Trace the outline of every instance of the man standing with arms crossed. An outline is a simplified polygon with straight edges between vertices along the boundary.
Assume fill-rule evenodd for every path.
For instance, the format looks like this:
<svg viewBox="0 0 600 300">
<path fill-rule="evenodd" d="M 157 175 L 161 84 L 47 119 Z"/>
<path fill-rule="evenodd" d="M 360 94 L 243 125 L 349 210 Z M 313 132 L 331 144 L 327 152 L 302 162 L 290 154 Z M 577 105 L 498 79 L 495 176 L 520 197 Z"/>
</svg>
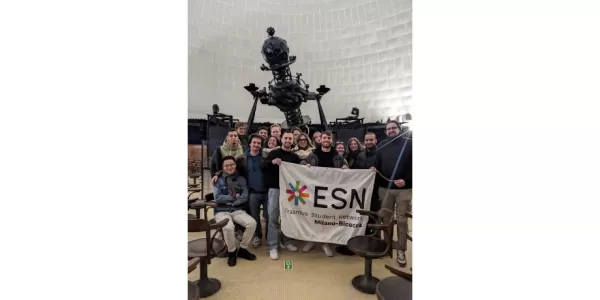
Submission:
<svg viewBox="0 0 600 300">
<path fill-rule="evenodd" d="M 269 255 L 272 260 L 276 260 L 279 258 L 278 251 L 278 232 L 276 224 L 279 222 L 280 213 L 279 202 L 280 195 L 279 176 L 279 167 L 283 161 L 291 163 L 300 164 L 300 159 L 298 155 L 292 152 L 292 147 L 294 140 L 292 132 L 285 132 L 282 136 L 282 146 L 269 152 L 262 164 L 262 168 L 265 187 L 268 189 L 268 198 L 267 245 L 269 249 Z M 292 252 L 296 252 L 298 248 L 289 242 L 292 240 L 282 234 L 282 247 Z"/>
<path fill-rule="evenodd" d="M 401 266 L 406 266 L 406 261 L 405 252 L 407 248 L 407 237 L 408 227 L 407 218 L 405 214 L 408 210 L 409 205 L 412 199 L 412 140 L 407 137 L 397 137 L 400 133 L 400 126 L 398 122 L 392 120 L 387 122 L 386 127 L 386 134 L 389 139 L 382 141 L 376 154 L 375 163 L 375 168 L 378 172 L 376 182 L 382 207 L 395 210 L 396 215 L 398 244 L 397 245 L 397 263 Z"/>
</svg>

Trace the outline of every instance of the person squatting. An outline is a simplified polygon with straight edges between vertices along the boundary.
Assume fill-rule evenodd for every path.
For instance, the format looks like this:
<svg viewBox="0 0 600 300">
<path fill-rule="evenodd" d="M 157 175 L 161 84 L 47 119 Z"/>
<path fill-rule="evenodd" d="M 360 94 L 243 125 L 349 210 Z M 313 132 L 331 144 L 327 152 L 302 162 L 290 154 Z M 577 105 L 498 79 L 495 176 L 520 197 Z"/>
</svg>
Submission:
<svg viewBox="0 0 600 300">
<path fill-rule="evenodd" d="M 280 192 L 279 179 L 279 166 L 284 162 L 319 167 L 350 169 L 370 169 L 377 172 L 370 210 L 377 211 L 382 208 L 394 210 L 397 227 L 397 243 L 396 260 L 399 266 L 406 266 L 407 233 L 408 229 L 406 214 L 412 202 L 412 139 L 404 137 L 400 139 L 400 124 L 392 120 L 385 124 L 386 139 L 378 143 L 376 135 L 370 132 L 363 137 L 351 137 L 346 145 L 342 142 L 335 143 L 331 131 L 314 132 L 312 138 L 297 127 L 285 132 L 277 123 L 269 128 L 261 127 L 246 140 L 247 123 L 241 122 L 237 123 L 234 129 L 230 129 L 223 144 L 215 149 L 211 156 L 210 167 L 214 198 L 216 203 L 215 216 L 217 222 L 229 217 L 230 222 L 223 228 L 224 238 L 228 252 L 228 266 L 235 266 L 238 258 L 254 261 L 257 257 L 248 250 L 249 245 L 256 249 L 262 246 L 264 236 L 269 256 L 273 260 L 279 259 L 279 249 L 294 252 L 298 251 L 295 241 L 282 234 L 280 239 L 278 228 L 280 214 L 279 201 Z M 333 257 L 332 244 L 320 243 L 320 249 L 326 256 Z M 239 247 L 236 245 L 235 224 L 241 225 L 244 229 Z M 317 247 L 317 243 L 305 240 L 301 252 L 308 252 Z M 261 225 L 261 211 L 266 224 L 264 231 Z"/>
</svg>

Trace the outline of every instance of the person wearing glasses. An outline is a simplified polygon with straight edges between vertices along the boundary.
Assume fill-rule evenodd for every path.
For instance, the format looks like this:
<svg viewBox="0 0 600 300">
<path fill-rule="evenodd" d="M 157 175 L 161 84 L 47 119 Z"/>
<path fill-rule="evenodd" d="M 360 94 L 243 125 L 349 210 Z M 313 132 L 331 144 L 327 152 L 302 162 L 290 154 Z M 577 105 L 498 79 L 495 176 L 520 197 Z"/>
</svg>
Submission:
<svg viewBox="0 0 600 300">
<path fill-rule="evenodd" d="M 311 141 L 309 137 L 306 133 L 300 133 L 296 140 L 296 147 L 292 150 L 301 158 L 301 164 L 307 164 L 316 165 L 316 157 L 313 153 L 314 148 Z"/>
<path fill-rule="evenodd" d="M 239 141 L 242 146 L 244 151 L 248 150 L 248 142 L 246 136 L 246 131 L 248 130 L 247 123 L 243 122 L 237 122 L 235 126 L 236 132 L 238 133 L 238 137 Z"/>
<path fill-rule="evenodd" d="M 238 257 L 251 261 L 256 260 L 256 256 L 248 251 L 248 247 L 255 233 L 257 225 L 255 219 L 246 213 L 245 208 L 248 201 L 249 193 L 246 179 L 238 173 L 237 168 L 236 158 L 232 156 L 224 156 L 222 159 L 223 172 L 219 175 L 213 186 L 213 192 L 216 205 L 214 218 L 217 223 L 225 219 L 229 219 L 229 222 L 223 228 L 224 239 L 228 252 L 228 265 L 232 267 L 236 265 Z M 235 229 L 234 223 L 242 225 L 245 229 L 239 247 L 236 246 Z"/>
<path fill-rule="evenodd" d="M 376 184 L 381 202 L 381 207 L 393 210 L 395 208 L 397 227 L 397 237 L 398 241 L 397 250 L 397 263 L 401 266 L 406 266 L 406 261 L 405 252 L 407 248 L 407 238 L 408 226 L 406 213 L 412 200 L 412 140 L 408 137 L 400 136 L 400 124 L 396 121 L 392 120 L 387 122 L 385 128 L 388 138 L 379 144 L 375 157 L 375 163 L 374 167 L 377 171 Z"/>
</svg>

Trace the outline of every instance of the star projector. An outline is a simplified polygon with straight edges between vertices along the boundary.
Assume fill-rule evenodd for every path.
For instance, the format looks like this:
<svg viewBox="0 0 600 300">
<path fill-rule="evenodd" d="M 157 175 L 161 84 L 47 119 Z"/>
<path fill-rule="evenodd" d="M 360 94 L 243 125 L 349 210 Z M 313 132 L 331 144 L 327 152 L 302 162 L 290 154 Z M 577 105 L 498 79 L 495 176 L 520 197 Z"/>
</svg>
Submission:
<svg viewBox="0 0 600 300">
<path fill-rule="evenodd" d="M 286 40 L 279 37 L 274 36 L 275 32 L 274 28 L 270 27 L 266 30 L 269 37 L 264 41 L 261 53 L 267 65 L 264 64 L 260 66 L 260 70 L 272 72 L 273 80 L 269 81 L 268 88 L 259 89 L 253 82 L 244 88 L 253 95 L 254 103 L 248 122 L 250 127 L 253 123 L 258 100 L 262 104 L 277 107 L 284 115 L 286 121 L 280 125 L 284 128 L 298 127 L 311 124 L 310 116 L 303 116 L 300 108 L 302 104 L 309 100 L 313 100 L 317 101 L 321 123 L 327 129 L 327 124 L 320 100 L 330 89 L 323 85 L 317 89 L 317 93 L 309 91 L 309 85 L 301 78 L 302 74 L 298 72 L 293 78 L 289 66 L 296 61 L 296 57 L 288 55 L 290 51 Z"/>
</svg>

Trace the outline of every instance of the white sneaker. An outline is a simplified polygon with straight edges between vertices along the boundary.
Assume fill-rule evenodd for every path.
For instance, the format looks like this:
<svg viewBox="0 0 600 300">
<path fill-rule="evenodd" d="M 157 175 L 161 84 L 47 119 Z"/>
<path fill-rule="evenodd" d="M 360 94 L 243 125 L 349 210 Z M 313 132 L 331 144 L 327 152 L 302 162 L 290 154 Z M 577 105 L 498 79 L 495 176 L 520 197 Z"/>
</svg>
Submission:
<svg viewBox="0 0 600 300">
<path fill-rule="evenodd" d="M 329 244 L 322 244 L 322 249 L 326 255 L 326 256 L 331 257 L 333 256 L 333 252 Z"/>
<path fill-rule="evenodd" d="M 404 267 L 405 266 L 407 261 L 406 262 L 405 252 L 400 250 L 399 250 L 397 252 L 397 263 L 402 267 Z"/>
<path fill-rule="evenodd" d="M 272 249 L 270 250 L 269 251 L 269 255 L 272 260 L 278 260 L 279 256 L 278 255 L 278 250 L 276 249 Z"/>
<path fill-rule="evenodd" d="M 306 243 L 303 248 L 302 251 L 302 252 L 307 253 L 305 252 L 309 252 L 314 249 L 315 245 L 315 243 L 313 242 L 306 242 Z"/>
<path fill-rule="evenodd" d="M 255 236 L 252 240 L 252 246 L 255 248 L 257 248 L 261 246 L 261 239 Z"/>
<path fill-rule="evenodd" d="M 282 245 L 282 248 L 286 249 L 291 252 L 297 252 L 298 250 L 298 248 L 292 244 L 291 243 L 286 245 L 284 245 L 286 246 Z"/>
</svg>

